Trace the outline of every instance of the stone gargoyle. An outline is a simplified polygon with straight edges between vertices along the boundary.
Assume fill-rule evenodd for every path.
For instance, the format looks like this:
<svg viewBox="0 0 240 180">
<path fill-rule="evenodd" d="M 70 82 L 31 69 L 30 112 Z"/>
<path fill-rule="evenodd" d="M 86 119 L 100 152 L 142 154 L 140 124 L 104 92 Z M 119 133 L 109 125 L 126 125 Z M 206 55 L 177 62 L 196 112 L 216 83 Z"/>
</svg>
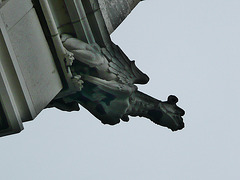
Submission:
<svg viewBox="0 0 240 180">
<path fill-rule="evenodd" d="M 113 43 L 105 48 L 101 48 L 96 44 L 91 45 L 69 35 L 63 34 L 61 37 L 64 47 L 73 54 L 74 58 L 73 62 L 68 63 L 70 67 L 73 77 L 81 77 L 80 90 L 76 93 L 60 99 L 56 99 L 49 104 L 49 107 L 55 107 L 65 111 L 70 111 L 79 110 L 78 104 L 80 104 L 90 112 L 104 124 L 115 125 L 121 121 L 129 121 L 129 116 L 135 116 L 146 117 L 156 124 L 167 127 L 174 131 L 182 129 L 184 125 L 183 119 L 184 111 L 176 105 L 178 99 L 175 95 L 170 95 L 167 100 L 168 101 L 163 102 L 140 92 L 135 84 L 146 84 L 149 80 L 148 76 L 139 70 L 136 66 L 134 61 L 130 61 L 129 59 L 120 48 Z"/>
</svg>

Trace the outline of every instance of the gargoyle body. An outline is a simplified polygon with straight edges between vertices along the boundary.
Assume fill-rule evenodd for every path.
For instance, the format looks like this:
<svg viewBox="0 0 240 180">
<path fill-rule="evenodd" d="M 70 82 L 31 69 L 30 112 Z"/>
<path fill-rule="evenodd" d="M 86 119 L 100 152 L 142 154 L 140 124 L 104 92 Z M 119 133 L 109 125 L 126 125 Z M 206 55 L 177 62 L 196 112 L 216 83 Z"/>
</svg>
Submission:
<svg viewBox="0 0 240 180">
<path fill-rule="evenodd" d="M 136 66 L 134 61 L 130 61 L 120 48 L 113 43 L 105 48 L 100 48 L 97 44 L 91 45 L 84 42 L 69 35 L 62 35 L 62 41 L 65 48 L 73 54 L 75 59 L 70 68 L 73 76 L 81 76 L 81 80 L 83 81 L 82 89 L 76 93 L 68 96 L 61 99 L 55 100 L 49 105 L 52 107 L 56 107 L 62 110 L 68 111 L 79 110 L 78 103 L 84 107 L 103 123 L 106 124 L 114 125 L 120 122 L 120 120 L 126 121 L 130 120 L 128 116 L 139 116 L 148 118 L 155 123 L 169 128 L 174 131 L 182 129 L 184 125 L 182 117 L 184 115 L 184 111 L 176 105 L 178 99 L 174 95 L 169 96 L 167 101 L 163 102 L 140 92 L 135 84 L 146 84 L 149 80 L 148 76 L 139 70 Z"/>
</svg>

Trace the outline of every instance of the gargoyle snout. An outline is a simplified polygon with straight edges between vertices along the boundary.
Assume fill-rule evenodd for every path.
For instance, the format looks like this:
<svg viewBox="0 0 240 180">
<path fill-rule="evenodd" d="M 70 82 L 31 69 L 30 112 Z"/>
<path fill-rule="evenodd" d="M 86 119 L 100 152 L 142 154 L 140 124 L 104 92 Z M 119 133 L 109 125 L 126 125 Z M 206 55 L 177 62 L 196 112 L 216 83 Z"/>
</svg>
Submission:
<svg viewBox="0 0 240 180">
<path fill-rule="evenodd" d="M 183 109 L 179 108 L 179 114 L 180 116 L 184 116 L 185 115 L 185 111 Z"/>
<path fill-rule="evenodd" d="M 174 105 L 176 105 L 177 109 L 176 107 L 176 110 L 180 116 L 184 116 L 185 112 L 183 109 L 179 108 L 176 104 L 178 102 L 178 98 L 176 96 L 172 95 L 170 95 L 167 100 L 168 103 Z"/>
</svg>

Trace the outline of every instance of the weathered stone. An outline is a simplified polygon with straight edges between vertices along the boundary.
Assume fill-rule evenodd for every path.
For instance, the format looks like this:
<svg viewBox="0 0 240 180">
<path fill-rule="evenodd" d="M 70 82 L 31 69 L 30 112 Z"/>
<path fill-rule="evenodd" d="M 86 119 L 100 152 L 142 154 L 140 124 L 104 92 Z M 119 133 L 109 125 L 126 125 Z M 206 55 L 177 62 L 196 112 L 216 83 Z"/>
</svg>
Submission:
<svg viewBox="0 0 240 180">
<path fill-rule="evenodd" d="M 111 34 L 122 22 L 130 13 L 134 8 L 141 0 L 110 0 L 112 1 L 106 0 L 98 0 L 101 9 L 102 15 L 103 13 L 104 20 L 106 24 L 109 34 Z"/>
<path fill-rule="evenodd" d="M 169 128 L 173 131 L 179 130 L 184 127 L 182 116 L 184 115 L 184 111 L 175 104 L 179 101 L 174 95 L 169 96 L 167 101 L 165 102 L 155 99 L 139 91 L 135 84 L 146 84 L 149 80 L 148 76 L 139 70 L 135 65 L 134 61 L 130 61 L 120 48 L 112 43 L 109 49 L 112 53 L 106 53 L 106 49 L 98 47 L 96 50 L 90 45 L 68 35 L 62 35 L 64 40 L 63 44 L 68 50 L 74 54 L 75 60 L 72 65 L 71 69 L 73 75 L 80 75 L 83 82 L 83 87 L 79 92 L 63 98 L 63 105 L 59 107 L 59 101 L 50 103 L 52 107 L 54 106 L 62 110 L 66 107 L 66 111 L 69 111 L 75 102 L 79 103 L 89 111 L 103 123 L 113 125 L 119 123 L 121 119 L 124 121 L 129 121 L 128 115 L 144 117 L 148 118 L 155 123 Z M 110 54 L 114 54 L 114 58 L 109 58 Z M 64 99 L 67 99 L 66 105 L 64 105 Z M 118 66 L 115 64 L 122 64 L 122 66 Z M 86 56 L 86 54 L 91 54 L 91 56 Z M 114 61 L 110 61 L 109 59 L 114 59 Z"/>
</svg>

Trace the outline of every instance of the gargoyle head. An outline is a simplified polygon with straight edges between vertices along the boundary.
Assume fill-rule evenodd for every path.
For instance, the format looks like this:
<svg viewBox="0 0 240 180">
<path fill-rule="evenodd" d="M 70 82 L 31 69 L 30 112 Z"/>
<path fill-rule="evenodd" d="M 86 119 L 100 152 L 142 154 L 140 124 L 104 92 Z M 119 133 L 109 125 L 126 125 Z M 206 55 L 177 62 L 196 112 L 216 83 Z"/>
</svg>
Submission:
<svg viewBox="0 0 240 180">
<path fill-rule="evenodd" d="M 159 125 L 167 127 L 173 131 L 175 131 L 180 130 L 184 128 L 184 124 L 182 116 L 186 113 L 184 111 L 175 104 L 178 102 L 178 98 L 176 96 L 170 95 L 167 101 L 159 103 L 157 108 L 156 108 L 149 110 L 147 114 L 148 114 L 147 117 L 155 123 Z"/>
</svg>

